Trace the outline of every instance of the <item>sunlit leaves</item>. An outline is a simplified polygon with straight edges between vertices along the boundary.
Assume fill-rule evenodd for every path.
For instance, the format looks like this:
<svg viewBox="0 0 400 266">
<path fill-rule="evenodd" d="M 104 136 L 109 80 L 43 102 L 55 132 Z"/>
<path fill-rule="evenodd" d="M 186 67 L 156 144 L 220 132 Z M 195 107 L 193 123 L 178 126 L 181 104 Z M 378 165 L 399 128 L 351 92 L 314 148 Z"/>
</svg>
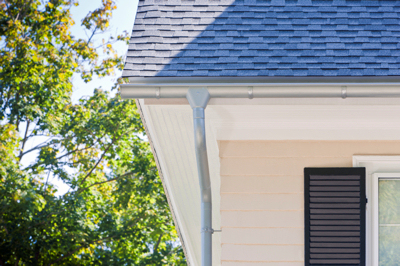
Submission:
<svg viewBox="0 0 400 266">
<path fill-rule="evenodd" d="M 70 29 L 74 22 L 69 11 L 70 5 L 79 3 L 65 0 L 51 1 L 44 1 L 43 5 L 39 0 L 26 1 L 22 0 L 9 0 L 0 4 L 0 31 L 3 42 L 0 51 L 0 105 L 1 111 L 0 119 L 6 119 L 18 126 L 27 114 L 37 119 L 40 125 L 44 116 L 36 112 L 34 108 L 30 110 L 21 110 L 21 104 L 36 106 L 58 115 L 61 111 L 60 106 L 69 101 L 72 90 L 71 80 L 73 73 L 80 73 L 85 81 L 89 81 L 96 75 L 101 77 L 114 74 L 114 69 L 123 67 L 122 57 L 117 55 L 111 45 L 117 41 L 128 41 L 128 33 L 112 37 L 104 43 L 106 49 L 96 49 L 93 37 L 98 33 L 105 31 L 109 26 L 109 22 L 112 16 L 112 11 L 117 7 L 112 0 L 103 0 L 101 7 L 88 14 L 82 21 L 82 25 L 91 32 L 89 39 L 77 39 L 71 36 Z M 98 53 L 103 50 L 103 54 Z"/>
<path fill-rule="evenodd" d="M 177 245 L 177 237 L 154 159 L 151 153 L 134 101 L 122 101 L 118 95 L 111 97 L 104 91 L 98 90 L 90 97 L 73 104 L 71 100 L 73 73 L 79 73 L 85 81 L 114 74 L 115 69 L 123 69 L 123 60 L 112 47 L 116 41 L 128 41 L 128 33 L 124 33 L 104 39 L 102 45 L 96 47 L 95 37 L 107 29 L 116 5 L 113 0 L 102 0 L 100 7 L 89 13 L 80 24 L 89 33 L 87 39 L 77 39 L 71 35 L 70 30 L 74 22 L 69 11 L 71 5 L 78 5 L 78 1 L 60 0 L 8 0 L 0 2 L 0 180 L 0 265 L 185 265 L 181 247 Z M 56 190 L 48 181 L 50 177 L 64 181 L 71 189 L 62 196 L 55 196 Z M 20 165 L 21 159 L 28 154 L 35 154 L 35 159 L 30 165 Z M 28 140 L 36 143 L 28 150 L 24 145 Z"/>
</svg>

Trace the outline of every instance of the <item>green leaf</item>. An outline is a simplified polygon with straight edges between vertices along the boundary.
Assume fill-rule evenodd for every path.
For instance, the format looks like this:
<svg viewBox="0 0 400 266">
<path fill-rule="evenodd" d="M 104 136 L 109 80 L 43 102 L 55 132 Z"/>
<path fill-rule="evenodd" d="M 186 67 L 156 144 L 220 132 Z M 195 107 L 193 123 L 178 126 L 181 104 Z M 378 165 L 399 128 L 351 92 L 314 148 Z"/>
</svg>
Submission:
<svg viewBox="0 0 400 266">
<path fill-rule="evenodd" d="M 130 36 L 125 33 L 105 39 L 102 49 L 94 49 L 95 39 L 78 39 L 71 35 L 71 27 L 74 23 L 69 10 L 72 3 L 78 5 L 78 1 L 62 0 L 27 1 L 19 0 L 8 0 L 0 2 L 0 37 L 2 41 L 0 63 L 0 210 L 1 258 L 2 264 L 11 265 L 185 265 L 185 259 L 178 239 L 160 178 L 148 143 L 141 138 L 145 132 L 134 101 L 122 101 L 118 94 L 113 97 L 98 88 L 92 96 L 75 103 L 71 100 L 73 74 L 79 74 L 87 81 L 110 75 L 124 66 L 123 57 L 115 52 L 114 46 L 115 42 L 126 42 Z M 81 26 L 88 31 L 88 36 L 105 33 L 117 4 L 111 0 L 102 0 L 100 6 L 87 14 Z M 70 191 L 62 196 L 55 196 L 57 189 L 47 180 L 59 179 L 70 186 Z M 32 162 L 28 165 L 20 163 L 28 156 Z M 28 148 L 27 142 L 35 144 Z M 120 78 L 117 83 L 125 82 Z"/>
</svg>

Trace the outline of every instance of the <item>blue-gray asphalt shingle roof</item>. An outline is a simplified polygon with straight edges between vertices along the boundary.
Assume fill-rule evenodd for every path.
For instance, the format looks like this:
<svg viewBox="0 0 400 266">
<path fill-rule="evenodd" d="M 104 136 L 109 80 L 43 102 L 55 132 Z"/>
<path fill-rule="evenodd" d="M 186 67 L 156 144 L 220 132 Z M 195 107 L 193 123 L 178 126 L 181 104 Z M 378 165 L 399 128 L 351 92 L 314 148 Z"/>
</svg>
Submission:
<svg viewBox="0 0 400 266">
<path fill-rule="evenodd" d="M 336 0 L 314 1 L 310 0 L 140 0 L 122 77 L 177 77 L 282 76 L 400 76 L 400 1 Z"/>
</svg>

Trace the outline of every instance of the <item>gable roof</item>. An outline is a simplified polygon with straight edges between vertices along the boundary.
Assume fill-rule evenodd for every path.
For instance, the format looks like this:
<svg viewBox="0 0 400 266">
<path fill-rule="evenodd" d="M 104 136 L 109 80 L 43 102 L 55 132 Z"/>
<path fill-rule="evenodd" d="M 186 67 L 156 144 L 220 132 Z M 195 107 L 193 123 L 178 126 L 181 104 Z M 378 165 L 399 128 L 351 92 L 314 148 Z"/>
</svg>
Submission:
<svg viewBox="0 0 400 266">
<path fill-rule="evenodd" d="M 320 1 L 306 0 L 140 0 L 122 77 L 225 77 L 320 76 L 340 77 L 351 76 L 400 76 L 400 1 L 364 1 L 326 0 Z"/>
</svg>

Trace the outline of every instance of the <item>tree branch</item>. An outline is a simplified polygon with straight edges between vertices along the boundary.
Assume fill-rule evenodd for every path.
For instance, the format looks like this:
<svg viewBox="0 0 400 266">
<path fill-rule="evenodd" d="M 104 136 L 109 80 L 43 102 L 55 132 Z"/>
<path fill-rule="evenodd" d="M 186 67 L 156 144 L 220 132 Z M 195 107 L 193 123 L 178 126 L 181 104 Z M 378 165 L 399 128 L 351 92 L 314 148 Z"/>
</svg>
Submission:
<svg viewBox="0 0 400 266">
<path fill-rule="evenodd" d="M 95 165 L 83 179 L 80 183 L 81 186 L 91 174 L 97 167 L 100 162 L 101 162 L 105 155 L 114 143 L 116 141 L 124 135 L 125 134 L 121 134 L 121 136 L 117 139 L 113 138 L 112 142 L 110 143 L 103 153 L 100 158 Z"/>
<path fill-rule="evenodd" d="M 89 44 L 91 40 L 95 34 L 98 28 L 98 26 L 96 26 L 96 27 L 93 31 L 90 37 L 89 37 L 87 42 L 86 45 L 90 45 Z"/>
<path fill-rule="evenodd" d="M 49 178 L 51 171 L 49 171 L 47 177 L 44 187 L 44 193 L 46 190 Z"/>
<path fill-rule="evenodd" d="M 47 140 L 46 142 L 42 142 L 42 143 L 34 147 L 23 153 L 22 154 L 21 156 L 20 154 L 21 157 L 27 154 L 28 153 L 38 149 L 40 149 L 47 146 L 51 145 L 53 143 L 51 143 Z M 52 138 L 54 138 L 53 136 Z"/>
<path fill-rule="evenodd" d="M 132 171 L 127 173 L 126 173 L 122 175 L 120 175 L 114 178 L 106 180 L 107 181 L 98 182 L 94 183 L 87 187 L 78 189 L 77 194 L 79 194 L 84 191 L 94 186 L 110 182 L 115 181 L 121 178 L 129 175 L 134 174 L 134 172 Z"/>
<path fill-rule="evenodd" d="M 21 151 L 20 150 L 19 160 L 21 160 L 24 154 L 23 152 L 24 150 L 25 145 L 27 140 L 27 136 L 30 124 L 30 120 L 28 120 L 27 123 L 25 132 L 24 137 L 22 144 Z"/>
<path fill-rule="evenodd" d="M 164 233 L 161 233 L 156 244 L 154 248 L 153 253 L 157 253 L 157 250 L 159 245 L 161 241 L 161 239 Z"/>
<path fill-rule="evenodd" d="M 69 155 L 70 155 L 75 152 L 82 151 L 92 148 L 96 143 L 91 144 L 93 145 L 80 149 L 76 149 L 67 153 L 56 158 L 58 160 Z"/>
<path fill-rule="evenodd" d="M 24 155 L 35 150 L 40 149 L 42 148 L 50 145 L 54 143 L 50 143 L 47 139 L 47 141 L 40 144 L 23 153 L 23 155 Z M 63 155 L 57 158 L 58 159 L 59 159 L 68 155 L 74 152 L 79 151 L 81 151 L 78 149 L 77 149 L 67 154 Z M 92 147 L 99 142 L 98 141 L 97 139 L 92 145 L 86 148 L 82 149 L 81 150 L 84 150 Z M 70 137 L 66 137 L 64 140 L 72 139 L 75 136 L 68 136 Z M 50 137 L 50 139 L 54 138 L 56 137 Z M 48 143 L 44 145 L 43 143 Z M 41 136 L 39 135 L 34 135 L 37 136 Z M 42 135 L 45 136 L 47 135 Z"/>
</svg>

